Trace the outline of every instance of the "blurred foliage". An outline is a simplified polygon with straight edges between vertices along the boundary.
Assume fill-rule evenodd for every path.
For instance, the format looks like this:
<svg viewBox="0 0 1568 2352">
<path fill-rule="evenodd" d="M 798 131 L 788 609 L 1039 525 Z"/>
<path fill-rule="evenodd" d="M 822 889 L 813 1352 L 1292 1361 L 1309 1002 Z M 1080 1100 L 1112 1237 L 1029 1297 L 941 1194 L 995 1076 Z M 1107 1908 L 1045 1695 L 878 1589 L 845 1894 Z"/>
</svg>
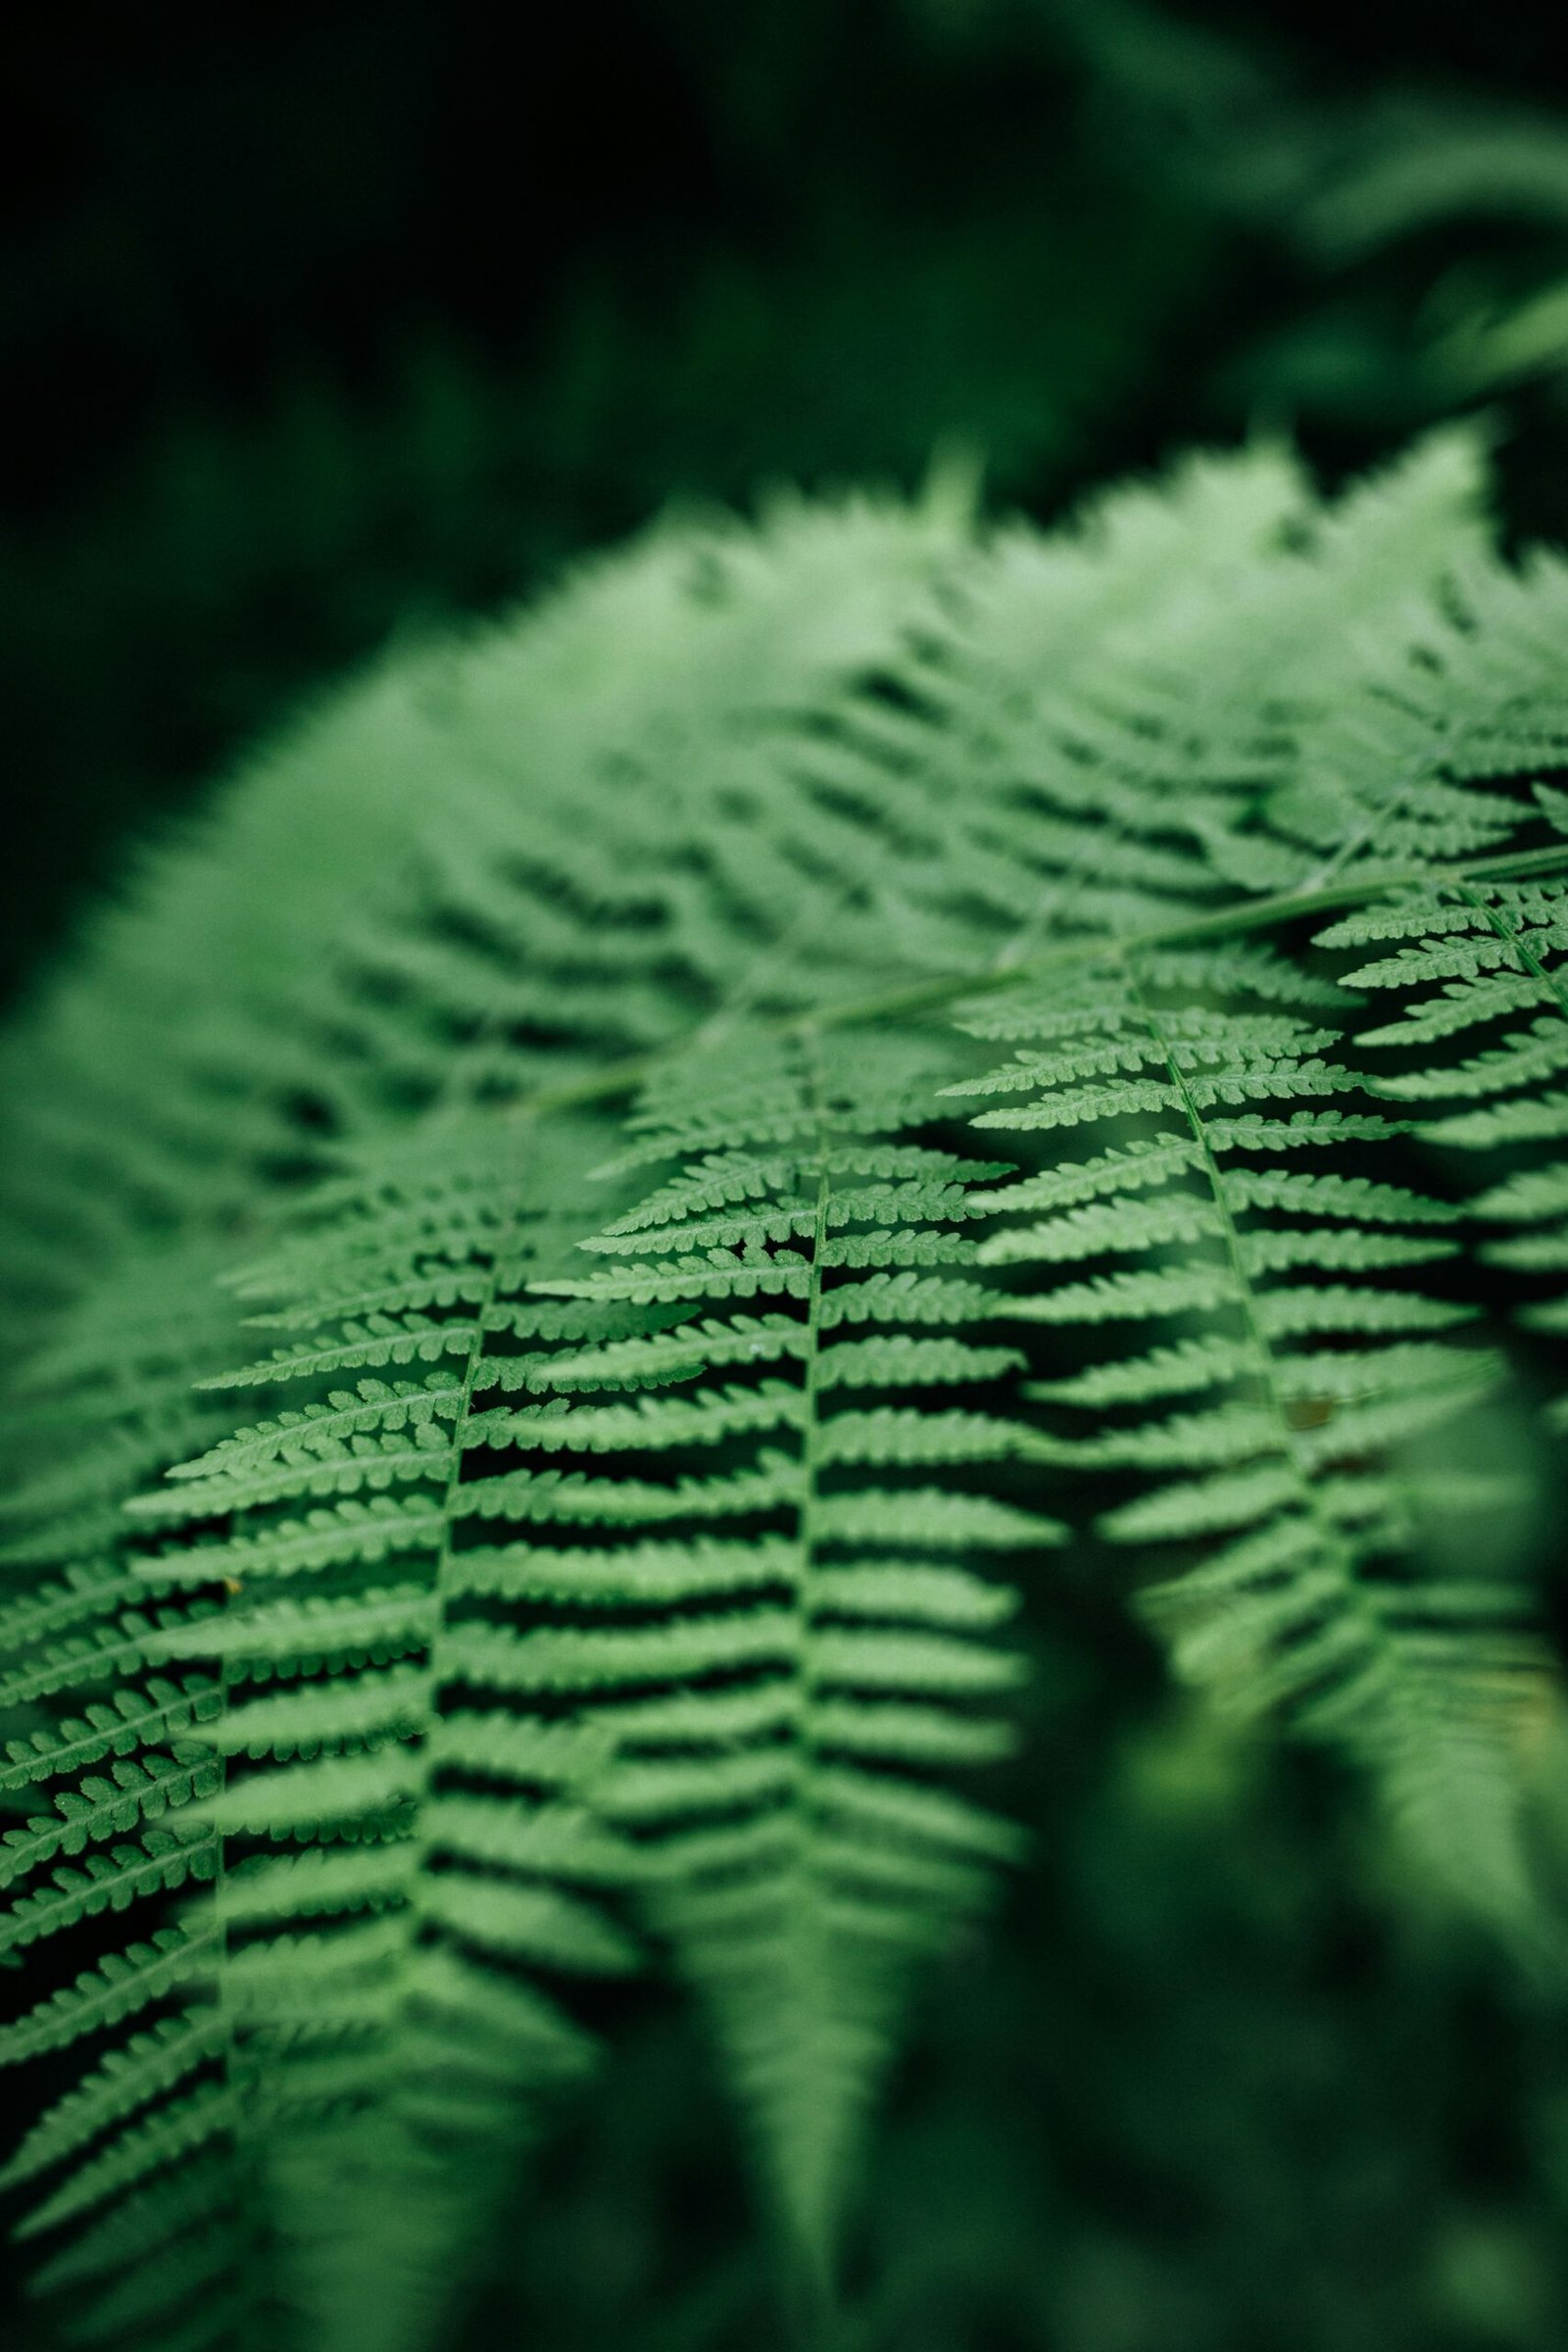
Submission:
<svg viewBox="0 0 1568 2352">
<path fill-rule="evenodd" d="M 1041 1826 L 1031 1876 L 1008 1916 L 928 1994 L 923 2045 L 885 2130 L 846 2344 L 912 2352 L 1479 2352 L 1560 2342 L 1568 2302 L 1560 2252 L 1563 2126 L 1561 2029 L 1519 2008 L 1479 1955 L 1445 1945 L 1437 1926 L 1395 1929 L 1377 1897 L 1380 1857 L 1353 1849 L 1337 1788 L 1295 1758 L 1266 1760 L 1164 1700 L 1110 1701 L 1108 1682 L 1140 1679 L 1102 1655 L 1099 1679 L 1043 1729 L 1028 1804 Z M 736 2187 L 722 2162 L 723 2113 L 703 2080 L 695 2037 L 656 2017 L 618 2070 L 624 2103 L 593 2113 L 551 2158 L 515 2280 L 500 2285 L 468 2341 L 530 2339 L 588 2352 L 629 2342 L 648 2352 L 733 2352 L 777 2341 L 760 2257 L 737 2254 Z"/>
<path fill-rule="evenodd" d="M 575 549 L 615 539 L 672 497 L 743 500 L 766 480 L 917 479 L 944 439 L 982 452 L 999 496 L 1038 503 L 1104 465 L 1176 308 L 1201 281 L 1210 240 L 1196 208 L 1178 201 L 1152 217 L 1143 191 L 1072 129 L 1059 60 L 1047 50 L 956 61 L 948 42 L 916 36 L 894 6 L 760 8 L 743 21 L 694 0 L 628 0 L 608 12 L 616 39 L 550 37 L 488 162 L 467 153 L 497 102 L 477 86 L 484 12 L 463 9 L 477 54 L 456 66 L 437 13 L 412 1 L 394 13 L 401 40 L 369 43 L 349 8 L 301 25 L 278 57 L 208 29 L 190 57 L 98 92 L 100 172 L 74 210 L 32 224 L 0 305 L 0 355 L 21 354 L 12 396 L 48 461 L 13 483 L 11 527 L 0 539 L 0 697 L 12 715 L 29 881 L 9 902 L 0 965 L 17 974 L 57 919 L 63 893 L 110 870 L 115 828 L 188 787 L 294 695 L 369 649 L 394 626 L 519 594 Z M 444 275 L 420 212 L 435 149 L 446 172 L 431 207 L 457 246 Z M 95 374 L 122 390 L 110 415 L 70 374 L 91 330 Z M 352 264 L 366 244 L 382 305 L 370 318 Z M 182 103 L 200 116 L 199 141 L 174 122 Z M 146 421 L 126 446 L 122 415 L 139 406 Z M 349 86 L 361 54 L 375 64 L 367 87 Z M 271 126 L 267 170 L 243 179 Z"/>
<path fill-rule="evenodd" d="M 1049 513 L 1086 481 L 1259 417 L 1295 424 L 1327 469 L 1362 464 L 1424 420 L 1481 402 L 1496 409 L 1513 522 L 1536 535 L 1568 530 L 1568 90 L 1559 22 L 1528 5 L 1158 10 L 1128 0 L 641 0 L 528 20 L 521 69 L 474 0 L 119 10 L 70 0 L 12 28 L 0 338 L 12 414 L 0 460 L 0 705 L 9 716 L 12 847 L 0 892 L 0 978 L 21 981 L 130 828 L 180 805 L 228 749 L 394 631 L 516 596 L 670 500 L 743 499 L 766 479 L 915 478 L 943 443 L 975 452 L 996 500 Z M 1494 1958 L 1388 1897 L 1391 1870 L 1320 1760 L 1262 1756 L 1188 1715 L 1108 1597 L 1080 1584 L 1062 1596 L 1027 1795 L 1040 1867 L 928 2003 L 926 2039 L 900 2089 L 860 2251 L 856 2346 L 956 2352 L 1520 2352 L 1561 2341 L 1568 2319 L 1568 2082 L 1561 2021 L 1535 2010 Z M 690 2028 L 650 2006 L 617 2084 L 545 2158 L 538 2219 L 473 2323 L 471 2344 L 531 2340 L 553 2352 L 766 2352 L 775 2326 L 718 2105 Z"/>
<path fill-rule="evenodd" d="M 1253 245 L 1255 301 L 1239 306 L 1214 354 L 1205 409 L 1215 422 L 1261 414 L 1340 437 L 1340 462 L 1477 402 L 1508 395 L 1516 518 L 1537 534 L 1568 527 L 1560 446 L 1568 400 L 1568 117 L 1540 102 L 1552 83 L 1551 60 L 1533 57 L 1524 90 L 1444 72 L 1418 44 L 1376 79 L 1330 69 L 1301 36 L 1269 42 L 1168 18 L 1135 0 L 1059 0 L 1046 11 L 1083 61 L 1103 120 L 1123 120 L 1185 194 Z M 1503 12 L 1491 62 L 1507 55 L 1510 12 Z"/>
<path fill-rule="evenodd" d="M 357 394 L 324 365 L 297 366 L 252 416 L 197 410 L 163 427 L 125 474 L 63 528 L 18 530 L 0 542 L 0 695 L 17 730 L 24 797 L 44 828 L 29 889 L 51 884 L 50 860 L 78 860 L 82 840 L 52 823 L 63 799 L 95 833 L 170 794 L 315 679 L 333 674 L 391 631 L 515 595 L 578 548 L 616 538 L 671 497 L 743 499 L 768 477 L 818 483 L 874 476 L 916 481 L 945 437 L 984 451 L 998 488 L 1019 495 L 1060 478 L 1100 427 L 1096 406 L 1114 398 L 1128 335 L 1157 325 L 1171 270 L 1187 266 L 1180 223 L 1135 268 L 1124 267 L 1128 220 L 1105 201 L 1070 245 L 1017 217 L 934 225 L 912 244 L 883 223 L 861 223 L 771 272 L 742 254 L 715 253 L 651 300 L 608 271 L 583 283 L 550 322 L 533 366 L 491 362 L 450 328 L 426 328 L 392 352 L 380 381 Z M 975 402 L 970 370 L 980 363 L 985 396 Z"/>
</svg>

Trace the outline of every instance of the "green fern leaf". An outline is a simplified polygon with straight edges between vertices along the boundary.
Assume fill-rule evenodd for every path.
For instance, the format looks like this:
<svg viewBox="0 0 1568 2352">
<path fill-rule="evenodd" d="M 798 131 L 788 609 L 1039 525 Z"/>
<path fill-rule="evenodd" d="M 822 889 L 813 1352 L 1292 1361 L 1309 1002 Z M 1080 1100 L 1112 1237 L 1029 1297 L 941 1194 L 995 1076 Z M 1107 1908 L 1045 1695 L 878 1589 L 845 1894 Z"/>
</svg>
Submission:
<svg viewBox="0 0 1568 2352">
<path fill-rule="evenodd" d="M 1415 943 L 1360 968 L 1360 984 L 1376 989 L 1419 990 L 1441 982 L 1438 992 L 1402 1005 L 1397 1019 L 1365 1032 L 1359 1042 L 1377 1050 L 1418 1048 L 1477 1029 L 1500 1040 L 1462 1058 L 1385 1076 L 1379 1090 L 1405 1102 L 1468 1104 L 1423 1122 L 1431 1141 L 1492 1155 L 1512 1154 L 1516 1163 L 1484 1188 L 1474 1202 L 1475 1213 L 1495 1229 L 1484 1251 L 1490 1261 L 1536 1284 L 1536 1295 L 1520 1304 L 1524 1321 L 1546 1333 L 1568 1328 L 1568 1291 L 1550 1278 L 1568 1272 L 1568 1096 L 1549 1083 L 1568 1067 L 1568 987 L 1561 958 L 1568 946 L 1568 888 L 1561 883 L 1440 886 L 1402 896 L 1393 908 L 1374 907 L 1347 918 L 1321 936 L 1330 947 L 1355 949 L 1390 920 Z M 1527 1029 L 1488 1028 L 1540 1007 Z"/>
<path fill-rule="evenodd" d="M 1133 1154 L 1109 1161 L 1108 1172 L 1158 1170 L 1162 1191 L 1139 1184 L 1126 1202 L 1065 1207 L 1045 1222 L 1003 1226 L 980 1255 L 1011 1273 L 1050 1268 L 1053 1288 L 1017 1297 L 1013 1310 L 1035 1320 L 1155 1324 L 1152 1344 L 1030 1392 L 1050 1406 L 1137 1409 L 1142 1417 L 1051 1446 L 1056 1458 L 1161 1480 L 1104 1514 L 1100 1529 L 1112 1544 L 1190 1546 L 1189 1569 L 1152 1588 L 1147 1604 L 1174 1636 L 1178 1663 L 1250 1708 L 1278 1707 L 1362 1752 L 1446 1880 L 1529 1939 L 1541 1934 L 1519 1821 L 1523 1731 L 1541 1668 L 1517 1634 L 1531 1617 L 1527 1593 L 1501 1584 L 1461 1626 L 1445 1615 L 1414 1558 L 1406 1492 L 1418 1444 L 1453 1423 L 1495 1377 L 1495 1361 L 1432 1341 L 1367 1347 L 1374 1335 L 1442 1330 L 1464 1316 L 1451 1302 L 1385 1286 L 1386 1270 L 1445 1258 L 1454 1246 L 1430 1231 L 1454 1221 L 1445 1204 L 1357 1174 L 1290 1165 L 1293 1131 L 1270 1107 L 1301 1091 L 1353 1096 L 1356 1077 L 1318 1055 L 1322 1033 L 1268 1014 L 1269 1052 L 1260 1054 L 1257 1016 L 1211 1001 L 1208 974 L 1167 956 L 1155 986 L 1131 956 L 1081 991 L 1081 1052 L 1018 1054 L 1008 1081 L 1093 1097 L 1093 1040 L 1104 1032 L 1163 1073 Z M 1131 1261 L 1126 1271 L 1063 1284 L 1056 1267 L 1104 1251 Z M 1455 1812 L 1441 1795 L 1460 1767 L 1489 1791 Z M 1014 1188 L 1025 1212 L 1062 1176 L 1055 1167 Z M 1165 1400 L 1197 1390 L 1204 1405 L 1156 1417 Z M 1245 1122 L 1209 1117 L 1213 1105 L 1257 1105 Z M 1316 1130 L 1320 1145 L 1357 1134 L 1353 1112 L 1343 1130 Z M 995 1091 L 994 1075 L 954 1090 L 970 1097 Z M 1013 1204 L 1005 1188 L 991 1197 L 999 1215 Z M 1298 1282 L 1324 1269 L 1354 1280 Z M 1322 1338 L 1330 1346 L 1299 1352 L 1290 1343 Z M 1496 1696 L 1513 1676 L 1513 1712 Z"/>
<path fill-rule="evenodd" d="M 674 1333 L 552 1358 L 551 1388 L 587 1395 L 656 1377 L 658 1397 L 524 1409 L 497 1430 L 521 1449 L 664 1453 L 663 1483 L 596 1476 L 598 1518 L 630 1529 L 764 1514 L 784 1527 L 745 1546 L 695 1536 L 628 1545 L 624 1604 L 684 1604 L 680 1617 L 613 1632 L 476 1634 L 467 1672 L 532 1687 L 593 1690 L 618 1739 L 619 1761 L 599 1802 L 642 1830 L 652 1914 L 708 1998 L 783 2210 L 814 2265 L 827 2266 L 856 2136 L 892 2034 L 908 1960 L 942 1939 L 1013 1839 L 982 1814 L 909 1777 L 912 1766 L 994 1752 L 994 1739 L 940 1711 L 1005 1690 L 1012 1665 L 973 1640 L 1006 1613 L 1007 1599 L 953 1557 L 976 1546 L 1033 1546 L 1059 1537 L 1054 1523 L 959 1488 L 884 1486 L 878 1473 L 1004 1461 L 1028 1451 L 1028 1435 L 1004 1418 L 937 1404 L 861 1408 L 860 1388 L 1005 1372 L 1013 1352 L 919 1340 L 844 1338 L 866 1318 L 973 1312 L 980 1286 L 886 1273 L 903 1255 L 888 1210 L 922 1221 L 937 1263 L 972 1254 L 956 1224 L 975 1211 L 953 1156 L 880 1145 L 845 1119 L 838 1065 L 818 1054 L 781 1055 L 750 1038 L 683 1073 L 678 1119 L 653 1099 L 638 1121 L 672 1152 L 703 1152 L 715 1130 L 734 1139 L 724 1160 L 703 1159 L 589 1245 L 598 1253 L 646 1255 L 658 1279 L 634 1283 L 611 1268 L 548 1286 L 595 1304 L 665 1300 L 688 1316 L 715 1299 L 756 1301 L 752 1318 L 683 1321 Z M 857 1038 L 848 1059 L 873 1105 L 911 1105 L 904 1059 Z M 683 1460 L 783 1429 L 793 1441 L 713 1481 L 684 1475 Z M 718 1363 L 760 1367 L 755 1387 L 703 1388 L 710 1345 Z M 713 1187 L 745 1166 L 745 1213 L 713 1217 Z M 637 1698 L 647 1682 L 688 1685 L 678 1708 Z M 703 1613 L 761 1584 L 776 1604 Z M 733 1707 L 757 1693 L 747 1745 Z M 788 1154 L 752 1149 L 787 1133 Z M 553 1488 L 543 1508 L 561 1511 L 569 1491 Z"/>
</svg>

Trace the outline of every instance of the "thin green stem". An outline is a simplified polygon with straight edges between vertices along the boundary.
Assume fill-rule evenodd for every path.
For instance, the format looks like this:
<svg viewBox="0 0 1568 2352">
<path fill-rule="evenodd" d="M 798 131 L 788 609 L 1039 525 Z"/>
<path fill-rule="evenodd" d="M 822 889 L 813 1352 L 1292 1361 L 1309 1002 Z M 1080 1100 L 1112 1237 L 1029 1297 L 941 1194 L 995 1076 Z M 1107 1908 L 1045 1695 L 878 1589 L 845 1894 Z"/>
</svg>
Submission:
<svg viewBox="0 0 1568 2352">
<path fill-rule="evenodd" d="M 825 2280 L 787 2245 L 781 2252 L 783 2313 L 795 2352 L 840 2352 L 843 2330 L 840 2311 Z"/>
<path fill-rule="evenodd" d="M 1524 934 L 1505 922 L 1499 910 L 1485 901 L 1473 889 L 1463 888 L 1460 894 L 1465 903 L 1483 918 L 1497 939 L 1508 947 L 1523 969 L 1546 990 L 1557 1012 L 1568 1019 L 1568 993 L 1558 975 L 1548 968 L 1530 945 Z"/>
<path fill-rule="evenodd" d="M 801 1037 L 862 1023 L 937 1010 L 952 1004 L 1013 989 L 1067 967 L 1119 962 L 1151 951 L 1243 936 L 1355 906 L 1400 889 L 1520 879 L 1568 869 L 1568 842 L 1539 850 L 1500 855 L 1444 865 L 1411 865 L 1319 887 L 1275 893 L 1124 935 L 1077 935 L 1013 964 L 910 983 L 765 1024 L 770 1033 Z M 667 1050 L 634 1057 L 555 1087 L 540 1089 L 517 1103 L 519 1114 L 542 1113 L 626 1096 L 666 1057 Z"/>
<path fill-rule="evenodd" d="M 453 1423 L 451 1450 L 442 1496 L 442 1533 L 431 1574 L 432 1607 L 428 1655 L 432 1710 L 438 1709 L 443 1673 L 441 1650 L 446 1632 L 453 1558 L 453 1541 L 465 1456 L 465 1434 L 472 1409 L 473 1395 L 489 1342 L 487 1318 L 498 1298 L 507 1250 L 514 1246 L 522 1220 L 516 1213 L 495 1244 L 491 1266 L 481 1293 L 472 1309 L 473 1331 L 465 1361 L 457 1414 Z M 427 1816 L 436 1768 L 431 1728 L 427 1726 L 422 1745 L 419 1782 L 414 1795 L 418 1815 L 409 1846 L 409 1899 L 405 1910 L 403 1950 L 411 1951 L 425 1923 L 417 1891 L 431 1852 Z"/>
<path fill-rule="evenodd" d="M 997 993 L 1067 966 L 1119 961 L 1164 947 L 1194 945 L 1267 929 L 1361 903 L 1398 889 L 1520 878 L 1568 867 L 1568 842 L 1543 850 L 1453 864 L 1387 869 L 1374 876 L 1314 889 L 1276 893 L 1134 933 L 1098 938 L 1087 934 L 1057 941 L 1050 950 L 1004 969 L 917 983 L 874 997 L 856 999 L 781 1024 L 797 1031 L 818 1030 L 930 1008 L 967 998 Z"/>
<path fill-rule="evenodd" d="M 1204 1119 L 1177 1054 L 1134 973 L 1132 989 L 1150 1035 L 1161 1053 L 1170 1081 L 1180 1100 L 1181 1112 L 1200 1158 L 1202 1172 L 1220 1227 L 1221 1243 L 1232 1284 L 1235 1309 L 1243 1323 L 1252 1378 L 1276 1429 L 1276 1449 L 1295 1476 L 1302 1504 L 1321 1521 L 1321 1513 L 1301 1447 L 1291 1425 L 1275 1368 L 1274 1351 L 1259 1315 L 1255 1286 L 1248 1267 L 1246 1250 L 1226 1180 Z"/>
<path fill-rule="evenodd" d="M 1203 1177 L 1221 1227 L 1220 1239 L 1233 1289 L 1233 1304 L 1243 1327 L 1253 1382 L 1273 1429 L 1273 1452 L 1287 1469 L 1295 1488 L 1295 1505 L 1313 1526 L 1325 1560 L 1331 1564 L 1341 1584 L 1341 1607 L 1362 1636 L 1372 1657 L 1384 1656 L 1390 1648 L 1390 1630 L 1372 1600 L 1359 1571 L 1355 1549 L 1329 1508 L 1305 1447 L 1292 1422 L 1279 1375 L 1275 1348 L 1259 1309 L 1258 1294 L 1229 1185 L 1206 1120 L 1174 1046 L 1137 977 L 1136 966 L 1129 975 L 1134 996 L 1149 1032 L 1159 1051 L 1201 1163 Z"/>
<path fill-rule="evenodd" d="M 796 1705 L 796 1740 L 798 1764 L 806 1762 L 811 1752 L 810 1714 L 815 1693 L 810 1669 L 812 1622 L 811 1579 L 817 1536 L 815 1523 L 820 1446 L 819 1400 L 821 1370 L 822 1271 L 831 1191 L 826 1131 L 818 1130 L 820 1160 L 807 1306 L 803 1442 L 800 1462 L 802 1484 L 797 1526 L 798 1561 L 794 1600 L 802 1670 Z"/>
</svg>

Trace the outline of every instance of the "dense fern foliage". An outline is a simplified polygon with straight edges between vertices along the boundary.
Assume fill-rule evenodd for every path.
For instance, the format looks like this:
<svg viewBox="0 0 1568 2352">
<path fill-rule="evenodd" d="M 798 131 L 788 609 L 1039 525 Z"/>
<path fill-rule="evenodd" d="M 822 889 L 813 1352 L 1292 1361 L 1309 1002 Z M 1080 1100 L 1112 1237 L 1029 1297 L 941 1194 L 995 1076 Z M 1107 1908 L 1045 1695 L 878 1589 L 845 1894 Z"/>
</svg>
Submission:
<svg viewBox="0 0 1568 2352">
<path fill-rule="evenodd" d="M 1065 1556 L 1147 1610 L 1199 1687 L 1353 1758 L 1431 1891 L 1480 1918 L 1547 1988 L 1564 1973 L 1536 1764 L 1560 1703 L 1537 1582 L 1554 1420 L 1531 1405 L 1564 1318 L 1564 802 L 1568 567 L 1493 552 L 1477 447 L 1451 433 L 1327 508 L 1286 451 L 1262 445 L 1109 496 L 1057 536 L 977 529 L 953 472 L 915 505 L 780 506 L 760 523 L 669 526 L 514 624 L 390 661 L 239 775 L 189 838 L 164 848 L 6 1044 L 7 1497 L 5 1950 L 24 1953 L 0 2033 L 28 2121 L 6 2172 L 67 2330 L 89 2341 L 406 2352 L 436 2343 L 511 2225 L 529 2149 L 591 2056 L 617 1979 L 660 1971 L 696 1994 L 741 2117 L 803 2328 L 825 2335 L 877 2093 L 932 1958 L 959 1947 L 1029 1842 L 1007 1802 L 1020 1690 Z"/>
</svg>

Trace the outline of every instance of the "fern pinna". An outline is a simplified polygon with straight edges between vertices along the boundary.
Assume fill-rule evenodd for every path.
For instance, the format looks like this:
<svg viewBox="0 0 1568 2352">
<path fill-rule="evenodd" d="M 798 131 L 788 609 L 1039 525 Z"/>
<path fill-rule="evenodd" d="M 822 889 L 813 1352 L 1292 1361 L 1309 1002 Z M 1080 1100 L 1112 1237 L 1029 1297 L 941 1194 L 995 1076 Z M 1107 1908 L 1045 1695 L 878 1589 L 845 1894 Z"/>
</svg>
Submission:
<svg viewBox="0 0 1568 2352">
<path fill-rule="evenodd" d="M 508 2238 L 530 2149 L 637 1970 L 691 1986 L 709 2019 L 811 2328 L 828 2318 L 871 2108 L 925 1971 L 958 1948 L 1029 1826 L 1005 1818 L 1010 1709 L 1070 1541 L 1133 1546 L 1134 1579 L 1187 1674 L 1229 1705 L 1281 1716 L 1358 1759 L 1429 1875 L 1554 1981 L 1561 1934 L 1533 1864 L 1532 1772 L 1557 1685 L 1532 1592 L 1530 1446 L 1488 1459 L 1511 1339 L 1489 1295 L 1506 1266 L 1539 1345 L 1561 1331 L 1560 993 L 1563 567 L 1491 553 L 1475 447 L 1447 434 L 1331 509 L 1283 451 L 1261 446 L 1113 495 L 1057 535 L 975 529 L 949 481 L 917 506 L 781 507 L 761 526 L 669 526 L 518 624 L 391 662 L 245 774 L 195 838 L 172 846 L 6 1046 L 7 1521 L 5 1946 L 26 1956 L 0 2031 L 29 2116 L 6 2175 L 67 2334 L 106 2343 L 407 2352 L 437 2342 Z"/>
</svg>

